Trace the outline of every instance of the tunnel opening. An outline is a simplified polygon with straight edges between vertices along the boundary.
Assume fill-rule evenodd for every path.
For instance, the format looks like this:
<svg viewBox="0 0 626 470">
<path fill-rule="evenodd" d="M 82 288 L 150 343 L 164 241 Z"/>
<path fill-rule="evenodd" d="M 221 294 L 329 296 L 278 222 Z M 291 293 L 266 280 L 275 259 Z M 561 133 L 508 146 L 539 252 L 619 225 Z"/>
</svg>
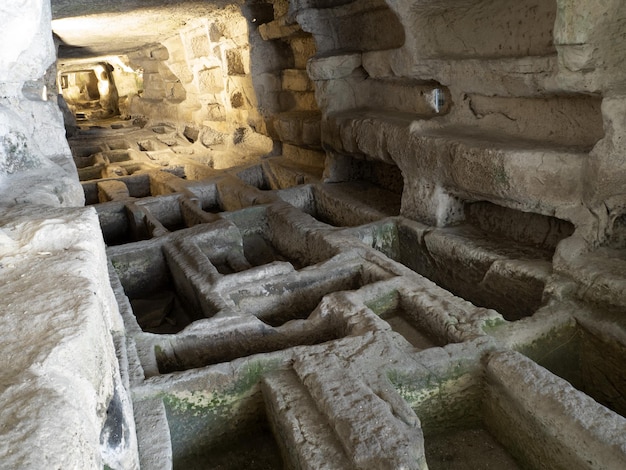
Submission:
<svg viewBox="0 0 626 470">
<path fill-rule="evenodd" d="M 95 121 L 120 115 L 118 90 L 112 73 L 114 69 L 110 64 L 102 62 L 93 64 L 61 64 L 57 77 L 58 90 L 76 119 L 82 122 Z"/>
</svg>

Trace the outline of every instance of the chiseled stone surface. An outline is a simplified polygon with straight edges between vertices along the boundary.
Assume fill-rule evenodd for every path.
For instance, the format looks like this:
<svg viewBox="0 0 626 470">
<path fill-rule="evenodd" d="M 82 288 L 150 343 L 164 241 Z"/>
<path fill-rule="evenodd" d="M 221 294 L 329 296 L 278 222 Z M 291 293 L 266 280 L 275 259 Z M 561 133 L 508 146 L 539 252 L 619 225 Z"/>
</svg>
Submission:
<svg viewBox="0 0 626 470">
<path fill-rule="evenodd" d="M 509 351 L 492 354 L 486 367 L 487 380 L 486 420 L 505 436 L 505 440 L 512 441 L 512 437 L 505 431 L 513 427 L 533 436 L 530 442 L 521 439 L 510 443 L 531 462 L 534 467 L 571 468 L 619 468 L 626 465 L 626 419 L 608 410 L 589 397 L 579 393 L 567 382 L 548 373 L 532 361 L 516 352 Z"/>
<path fill-rule="evenodd" d="M 3 23 L 1 40 L 13 46 L 1 48 L 0 55 L 0 135 L 0 203 L 4 206 L 27 203 L 36 203 L 54 206 L 80 206 L 85 201 L 80 187 L 76 181 L 76 171 L 65 136 L 62 114 L 57 105 L 56 90 L 48 88 L 44 75 L 53 64 L 55 59 L 54 45 L 50 33 L 50 6 L 48 2 L 36 0 L 23 2 L 10 0 L 0 7 Z"/>
<path fill-rule="evenodd" d="M 0 82 L 21 83 L 27 80 L 36 80 L 41 78 L 54 60 L 54 46 L 51 35 L 49 34 L 51 14 L 49 1 L 33 0 L 6 0 L 0 8 L 0 14 L 3 19 L 3 25 L 0 40 L 2 44 L 11 44 L 11 47 L 2 47 L 0 51 Z"/>
<path fill-rule="evenodd" d="M 345 454 L 341 445 L 334 435 L 332 429 L 322 414 L 317 409 L 308 391 L 293 372 L 277 372 L 265 376 L 263 380 L 264 399 L 272 420 L 276 422 L 273 426 L 273 432 L 279 436 L 279 443 L 289 465 L 296 468 L 309 469 L 345 469 L 352 468 L 352 464 Z"/>
<path fill-rule="evenodd" d="M 2 364 L 2 409 L 0 419 L 2 431 L 2 462 L 10 468 L 96 468 L 106 464 L 114 468 L 136 468 L 134 426 L 132 422 L 119 422 L 121 458 L 118 462 L 104 460 L 100 439 L 114 391 L 121 378 L 111 332 L 124 332 L 108 280 L 104 247 L 100 238 L 92 236 L 98 229 L 98 220 L 93 210 L 85 209 L 51 211 L 39 206 L 4 211 L 1 217 L 0 272 L 4 310 L 0 320 L 4 332 Z M 120 396 L 120 406 L 128 409 L 130 405 L 126 397 Z"/>
</svg>

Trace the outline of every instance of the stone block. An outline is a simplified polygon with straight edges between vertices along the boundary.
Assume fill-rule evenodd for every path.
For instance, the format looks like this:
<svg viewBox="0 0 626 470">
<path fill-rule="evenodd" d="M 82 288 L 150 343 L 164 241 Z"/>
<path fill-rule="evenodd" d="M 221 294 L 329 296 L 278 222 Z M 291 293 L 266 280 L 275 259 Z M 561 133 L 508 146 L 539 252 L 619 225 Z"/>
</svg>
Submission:
<svg viewBox="0 0 626 470">
<path fill-rule="evenodd" d="M 318 108 L 314 92 L 304 92 L 282 91 L 279 95 L 279 103 L 283 111 L 316 111 Z"/>
<path fill-rule="evenodd" d="M 216 67 L 212 68 L 204 68 L 197 73 L 198 86 L 200 93 L 217 93 L 224 89 L 224 81 L 223 72 L 220 67 Z"/>
<path fill-rule="evenodd" d="M 342 54 L 310 59 L 307 64 L 307 70 L 308 74 L 312 80 L 336 80 L 350 76 L 354 71 L 362 65 L 362 61 L 361 54 Z"/>
<path fill-rule="evenodd" d="M 185 130 L 184 128 L 183 134 L 187 139 L 188 140 L 193 143 L 197 141 L 199 137 L 200 133 L 200 129 L 194 126 L 185 126 Z"/>
<path fill-rule="evenodd" d="M 240 49 L 229 49 L 225 51 L 226 62 L 226 66 L 228 75 L 244 75 L 249 72 L 249 61 L 244 59 L 244 51 Z"/>
<path fill-rule="evenodd" d="M 153 60 L 159 61 L 163 61 L 168 60 L 170 56 L 169 52 L 167 48 L 162 46 L 153 49 L 149 51 L 149 57 Z"/>
<path fill-rule="evenodd" d="M 99 202 L 106 202 L 111 201 L 128 199 L 130 197 L 128 189 L 126 185 L 122 181 L 112 180 L 107 181 L 101 181 L 97 183 L 98 193 L 98 198 Z"/>
<path fill-rule="evenodd" d="M 306 69 L 307 61 L 316 54 L 317 50 L 315 41 L 311 35 L 297 35 L 288 39 L 288 42 L 293 54 L 294 62 L 293 68 L 302 69 Z"/>
<path fill-rule="evenodd" d="M 282 88 L 283 90 L 300 92 L 313 91 L 314 87 L 308 75 L 306 70 L 296 69 L 286 69 L 282 71 Z"/>
<path fill-rule="evenodd" d="M 202 33 L 188 38 L 188 51 L 191 57 L 198 58 L 207 57 L 211 55 L 210 47 L 210 43 L 207 35 Z"/>
<path fill-rule="evenodd" d="M 187 84 L 191 83 L 193 79 L 193 73 L 188 66 L 186 62 L 177 62 L 173 63 L 167 63 L 171 71 L 182 83 Z"/>
<path fill-rule="evenodd" d="M 302 30 L 298 24 L 285 24 L 285 19 L 284 17 L 259 26 L 259 32 L 264 40 L 271 40 L 275 39 L 286 38 L 295 34 Z"/>
</svg>

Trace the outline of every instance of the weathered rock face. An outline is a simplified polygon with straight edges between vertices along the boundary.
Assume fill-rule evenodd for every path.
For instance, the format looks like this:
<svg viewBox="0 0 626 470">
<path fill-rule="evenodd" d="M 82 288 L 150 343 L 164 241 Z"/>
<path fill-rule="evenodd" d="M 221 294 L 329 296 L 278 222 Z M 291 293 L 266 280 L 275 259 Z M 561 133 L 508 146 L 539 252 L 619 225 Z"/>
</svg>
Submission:
<svg viewBox="0 0 626 470">
<path fill-rule="evenodd" d="M 4 3 L 0 12 L 3 17 L 2 39 L 4 44 L 13 44 L 0 50 L 0 88 L 2 96 L 0 100 L 0 133 L 2 141 L 0 148 L 0 177 L 3 183 L 0 189 L 0 198 L 3 206 L 29 202 L 57 206 L 78 206 L 83 204 L 84 199 L 76 182 L 76 172 L 64 134 L 63 121 L 57 103 L 55 89 L 47 89 L 45 75 L 54 64 L 55 58 L 54 46 L 50 32 L 50 4 L 40 1 Z"/>
<path fill-rule="evenodd" d="M 3 345 L 7 352 L 2 361 L 2 447 L 1 451 L 3 464 L 13 468 L 42 468 L 50 465 L 68 468 L 98 468 L 105 464 L 113 468 L 134 468 L 133 457 L 136 447 L 130 404 L 121 378 L 112 335 L 123 336 L 123 329 L 108 281 L 104 246 L 99 237 L 92 237 L 98 226 L 95 212 L 87 209 L 60 210 L 22 204 L 10 210 L 3 210 L 0 255 L 2 262 L 2 296 L 5 308 L 1 320 L 4 333 Z M 119 438 L 101 443 L 101 435 L 116 434 Z M 120 413 L 115 422 L 109 422 L 112 413 Z M 38 446 L 39 452 L 32 452 L 32 446 Z"/>
<path fill-rule="evenodd" d="M 0 92 L 0 276 L 2 304 L 2 377 L 0 381 L 1 431 L 0 459 L 7 468 L 123 468 L 137 468 L 136 441 L 131 405 L 120 372 L 112 335 L 123 336 L 123 329 L 108 280 L 104 247 L 99 232 L 97 217 L 92 210 L 77 208 L 84 204 L 84 193 L 78 181 L 76 168 L 67 141 L 54 81 L 55 53 L 50 24 L 50 3 L 42 0 L 10 1 L 1 5 Z"/>
<path fill-rule="evenodd" d="M 328 44 L 326 53 L 309 61 L 308 70 L 314 81 L 323 115 L 322 143 L 338 163 L 326 167 L 328 180 L 339 181 L 349 176 L 341 173 L 346 155 L 363 160 L 377 160 L 398 166 L 404 182 L 402 214 L 440 227 L 464 220 L 463 207 L 479 200 L 567 220 L 576 226 L 575 234 L 557 250 L 556 267 L 574 275 L 578 269 L 573 257 L 620 237 L 623 202 L 623 121 L 617 111 L 622 108 L 623 81 L 620 69 L 622 48 L 610 47 L 624 15 L 622 2 L 604 2 L 596 8 L 590 3 L 558 1 L 546 2 L 437 1 L 433 2 L 400 1 L 377 2 L 342 2 L 316 10 L 315 4 L 292 2 L 291 13 L 319 42 Z M 338 25 L 373 17 L 388 30 L 400 23 L 406 37 L 400 47 L 368 42 L 363 34 L 361 42 L 353 44 L 355 36 L 343 40 Z M 316 22 L 319 15 L 334 19 L 327 22 L 331 33 Z"/>
<path fill-rule="evenodd" d="M 55 58 L 52 38 L 49 33 L 50 27 L 50 3 L 37 0 L 28 0 L 21 2 L 13 1 L 3 3 L 0 12 L 3 18 L 3 28 L 0 38 L 3 44 L 11 43 L 12 47 L 3 49 L 0 53 L 0 82 L 21 83 L 27 80 L 36 80 L 42 77 Z"/>
<path fill-rule="evenodd" d="M 246 0 L 226 1 L 52 0 L 53 28 L 61 57 L 55 72 L 48 2 L 26 0 L 1 6 L 0 38 L 16 47 L 0 49 L 0 324 L 7 337 L 3 347 L 0 460 L 13 468 L 254 468 L 437 469 L 459 461 L 473 468 L 626 468 L 626 328 L 622 319 L 626 301 L 626 228 L 623 33 L 626 8 L 621 0 Z M 55 86 L 66 95 L 71 150 L 67 147 Z"/>
</svg>

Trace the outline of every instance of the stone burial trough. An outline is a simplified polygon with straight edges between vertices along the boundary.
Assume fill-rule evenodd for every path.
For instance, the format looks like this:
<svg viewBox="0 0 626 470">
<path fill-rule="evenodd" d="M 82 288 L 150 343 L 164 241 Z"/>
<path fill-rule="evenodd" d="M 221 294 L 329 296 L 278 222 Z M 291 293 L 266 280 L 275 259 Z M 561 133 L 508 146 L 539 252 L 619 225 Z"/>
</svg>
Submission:
<svg viewBox="0 0 626 470">
<path fill-rule="evenodd" d="M 570 283 L 554 276 L 551 259 L 558 243 L 572 233 L 566 222 L 544 216 L 520 217 L 520 213 L 488 203 L 468 204 L 465 224 L 439 229 L 401 217 L 399 198 L 387 198 L 370 205 L 362 193 L 371 183 L 324 184 L 317 182 L 260 189 L 250 176 L 267 170 L 249 166 L 225 171 L 203 181 L 170 182 L 162 194 L 96 204 L 104 234 L 127 233 L 129 238 L 110 236 L 108 254 L 110 276 L 126 328 L 127 377 L 132 394 L 141 468 L 155 469 L 236 468 L 385 468 L 446 469 L 460 462 L 482 468 L 586 468 L 593 461 L 614 469 L 626 464 L 626 421 L 620 357 L 626 344 L 625 330 L 580 302 L 559 300 Z"/>
<path fill-rule="evenodd" d="M 509 205 L 473 198 L 459 199 L 460 221 L 440 227 L 412 220 L 400 172 L 391 164 L 333 156 L 331 173 L 323 178 L 320 168 L 287 156 L 274 156 L 222 170 L 198 167 L 180 152 L 178 159 L 158 168 L 82 181 L 84 192 L 97 213 L 107 248 L 110 278 L 125 327 L 125 346 L 120 350 L 122 374 L 131 393 L 141 469 L 408 468 L 420 469 L 479 468 L 620 468 L 626 465 L 626 428 L 622 358 L 626 344 L 626 332 L 617 307 L 608 303 L 586 304 L 584 284 L 554 269 L 560 247 L 573 237 L 575 225 L 556 216 L 520 211 Z M 140 160 L 155 151 L 154 136 L 124 132 L 123 144 L 84 147 L 101 155 L 129 152 Z"/>
</svg>

